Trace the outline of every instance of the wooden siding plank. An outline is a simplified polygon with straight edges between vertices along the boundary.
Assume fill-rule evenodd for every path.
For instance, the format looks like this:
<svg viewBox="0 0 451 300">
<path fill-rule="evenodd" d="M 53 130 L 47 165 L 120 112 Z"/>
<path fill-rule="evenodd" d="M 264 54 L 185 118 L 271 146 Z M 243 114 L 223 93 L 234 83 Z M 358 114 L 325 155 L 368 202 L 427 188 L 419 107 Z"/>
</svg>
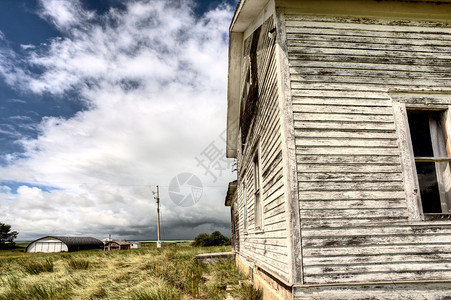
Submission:
<svg viewBox="0 0 451 300">
<path fill-rule="evenodd" d="M 390 272 L 389 270 L 378 272 L 364 272 L 361 274 L 334 274 L 326 275 L 306 276 L 305 283 L 310 284 L 337 282 L 345 283 L 358 282 L 371 282 L 384 281 L 388 279 L 392 281 L 396 278 L 396 281 L 411 280 L 442 280 L 451 277 L 451 272 L 444 270 L 435 270 L 423 264 L 423 269 L 421 269 L 409 272 L 395 271 Z M 398 299 L 403 299 L 402 297 Z"/>
<path fill-rule="evenodd" d="M 312 258 L 313 259 L 322 257 L 326 259 L 333 259 L 335 257 L 344 255 L 359 256 L 384 255 L 411 255 L 432 254 L 451 253 L 451 242 L 450 244 L 430 245 L 416 245 L 413 248 L 411 244 L 405 245 L 374 245 L 355 247 L 344 247 L 310 248 L 304 249 L 304 255 Z"/>
<path fill-rule="evenodd" d="M 350 61 L 342 62 L 332 61 L 328 61 L 320 60 L 322 61 L 308 60 L 292 60 L 289 65 L 295 68 L 322 68 L 325 72 L 336 69 L 351 70 L 371 71 L 375 73 L 383 71 L 392 72 L 420 72 L 431 73 L 430 77 L 435 76 L 436 73 L 447 74 L 449 69 L 450 68 L 442 66 L 439 64 L 428 65 L 410 64 L 388 64 L 384 63 L 380 64 L 376 64 L 367 62 L 358 62 Z"/>
<path fill-rule="evenodd" d="M 303 260 L 306 266 L 341 265 L 370 264 L 399 263 L 397 262 L 411 263 L 413 264 L 417 262 L 429 262 L 433 259 L 440 262 L 445 262 L 443 261 L 451 262 L 451 253 L 433 253 L 429 252 L 420 254 L 416 253 L 390 254 L 386 254 L 378 255 L 380 254 L 368 255 L 346 255 L 335 257 L 307 257 Z"/>
<path fill-rule="evenodd" d="M 300 201 L 300 210 L 331 210 L 335 209 L 340 210 L 352 208 L 357 209 L 377 209 L 381 208 L 392 209 L 406 209 L 406 203 L 404 199 L 387 199 L 373 200 L 364 199 L 360 200 L 326 200 L 328 201 L 320 200 L 314 200 L 310 201 L 304 200 Z M 319 236 L 321 233 L 318 233 Z"/>
<path fill-rule="evenodd" d="M 388 155 L 392 155 L 394 156 L 399 154 L 397 148 L 377 147 L 379 148 L 361 147 L 354 146 L 352 147 L 335 147 L 333 148 L 325 146 L 323 147 L 310 147 L 296 146 L 296 153 L 302 155 L 380 155 L 384 156 Z"/>
<path fill-rule="evenodd" d="M 385 99 L 381 99 L 361 98 L 354 97 L 344 98 L 345 97 L 340 98 L 324 97 L 320 96 L 316 97 L 312 96 L 311 97 L 307 96 L 292 96 L 293 105 L 297 104 L 333 107 L 334 106 L 342 106 L 353 107 L 357 106 L 374 107 L 392 107 L 391 102 Z"/>
<path fill-rule="evenodd" d="M 322 113 L 341 114 L 345 113 L 346 114 L 350 114 L 381 115 L 393 115 L 393 111 L 391 107 L 369 107 L 361 106 L 345 105 L 341 106 L 337 105 L 331 107 L 327 105 L 305 105 L 294 103 L 293 106 L 293 111 L 301 113 L 305 112 L 316 113 Z"/>
<path fill-rule="evenodd" d="M 296 146 L 309 147 L 321 147 L 325 146 L 334 147 L 369 147 L 392 148 L 397 148 L 397 142 L 394 138 L 386 139 L 370 139 L 348 138 L 332 138 L 328 137 L 308 138 L 300 137 L 296 139 Z"/>
<path fill-rule="evenodd" d="M 345 170 L 350 173 L 366 173 L 370 172 L 383 173 L 397 173 L 401 172 L 401 165 L 389 165 L 383 164 L 379 165 L 373 164 L 339 164 L 316 164 L 298 164 L 298 169 L 303 172 L 314 173 L 323 173 L 342 172 Z M 336 146 L 338 145 L 331 144 L 331 146 Z"/>
<path fill-rule="evenodd" d="M 395 165 L 399 165 L 400 163 L 399 155 L 383 155 L 379 156 L 367 155 L 349 155 L 351 156 L 343 155 L 298 155 L 296 159 L 298 164 L 304 163 L 319 164 L 357 164 L 376 164 Z M 326 137 L 328 132 L 325 132 Z"/>
<path fill-rule="evenodd" d="M 409 244 L 413 246 L 420 245 L 428 244 L 430 245 L 451 244 L 451 237 L 448 233 L 442 234 L 435 234 L 421 235 L 405 235 L 373 236 L 360 236 L 338 237 L 316 238 L 303 239 L 303 247 L 307 248 L 314 247 L 320 248 L 323 247 L 342 247 L 347 246 L 350 248 L 359 246 L 384 245 L 398 245 Z"/>
<path fill-rule="evenodd" d="M 303 219 L 302 228 L 315 228 L 319 230 L 326 228 L 342 228 L 344 227 L 349 228 L 362 226 L 373 227 L 386 226 L 401 225 L 405 225 L 408 221 L 407 215 L 399 217 L 391 217 L 385 216 L 377 218 L 370 216 L 368 218 L 352 219 Z"/>
<path fill-rule="evenodd" d="M 308 112 L 310 113 L 295 112 L 293 114 L 295 122 L 304 120 L 313 121 L 345 121 L 364 122 L 387 123 L 393 123 L 393 116 L 381 115 L 366 114 L 360 113 L 362 114 L 326 113 L 322 113 L 320 112 L 316 113 Z"/>
<path fill-rule="evenodd" d="M 321 67 L 308 67 L 305 66 L 301 67 L 290 67 L 290 73 L 294 76 L 299 76 L 303 78 L 306 76 L 328 76 L 341 77 L 345 76 L 354 77 L 373 77 L 389 79 L 424 79 L 426 78 L 430 80 L 435 79 L 451 79 L 449 72 L 428 72 L 412 70 L 411 71 L 399 70 L 390 70 L 384 69 L 380 70 L 376 69 L 348 68 L 328 67 L 323 66 Z"/>
<path fill-rule="evenodd" d="M 401 218 L 407 216 L 407 210 L 395 210 L 388 208 L 383 209 L 379 208 L 375 209 L 366 209 L 348 208 L 350 209 L 332 210 L 325 210 L 327 209 L 319 210 L 307 210 L 301 209 L 300 212 L 301 220 L 304 219 L 354 219 L 365 218 L 363 219 L 372 218 L 381 218 L 385 217 L 390 218 L 390 217 Z M 299 202 L 302 203 L 302 200 Z"/>
<path fill-rule="evenodd" d="M 285 17 L 287 22 L 292 21 L 322 22 L 327 23 L 345 23 L 358 24 L 394 26 L 422 27 L 431 27 L 435 29 L 442 27 L 447 27 L 451 28 L 451 23 L 447 22 L 440 21 L 440 22 L 428 20 L 424 20 L 416 21 L 418 20 L 385 19 L 365 18 L 357 17 L 359 18 L 336 16 L 326 16 L 304 15 L 299 14 L 299 12 L 291 10 L 287 10 Z"/>
<path fill-rule="evenodd" d="M 304 191 L 322 191 L 326 192 L 333 191 L 340 191 L 338 190 L 349 191 L 362 190 L 371 191 L 397 191 L 402 190 L 404 186 L 402 181 L 389 181 L 367 182 L 363 181 L 359 182 L 349 182 L 319 181 L 315 182 L 309 181 L 311 182 L 299 182 L 299 190 Z"/>
<path fill-rule="evenodd" d="M 300 172 L 303 170 L 298 170 L 298 178 L 299 182 L 321 181 L 344 182 L 349 182 L 347 181 L 356 182 L 366 181 L 379 182 L 384 182 L 388 180 L 398 181 L 402 181 L 402 175 L 399 173 L 348 173 L 344 172 L 326 173 L 306 173 Z"/>
</svg>

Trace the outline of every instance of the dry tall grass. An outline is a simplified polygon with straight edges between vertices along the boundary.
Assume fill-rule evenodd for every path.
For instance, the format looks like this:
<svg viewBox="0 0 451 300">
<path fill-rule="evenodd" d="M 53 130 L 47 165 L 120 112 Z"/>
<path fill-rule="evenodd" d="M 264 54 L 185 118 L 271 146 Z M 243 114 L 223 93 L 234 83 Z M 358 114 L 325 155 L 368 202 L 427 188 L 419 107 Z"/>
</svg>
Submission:
<svg viewBox="0 0 451 300">
<path fill-rule="evenodd" d="M 9 299 L 130 299 L 138 300 L 155 299 L 223 299 L 261 299 L 261 292 L 254 289 L 244 282 L 245 278 L 239 273 L 232 260 L 225 260 L 207 265 L 193 261 L 193 257 L 198 253 L 230 251 L 230 247 L 213 247 L 205 248 L 175 245 L 165 245 L 160 249 L 150 245 L 144 245 L 142 249 L 106 252 L 102 251 L 86 251 L 70 253 L 42 254 L 28 254 L 9 256 L 0 256 L 0 300 Z"/>
</svg>

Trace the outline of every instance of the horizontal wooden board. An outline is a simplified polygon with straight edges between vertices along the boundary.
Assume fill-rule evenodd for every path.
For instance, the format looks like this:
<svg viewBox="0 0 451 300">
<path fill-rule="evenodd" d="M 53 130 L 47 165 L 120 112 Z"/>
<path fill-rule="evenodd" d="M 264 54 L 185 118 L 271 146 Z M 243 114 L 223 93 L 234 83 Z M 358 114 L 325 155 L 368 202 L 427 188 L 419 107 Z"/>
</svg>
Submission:
<svg viewBox="0 0 451 300">
<path fill-rule="evenodd" d="M 298 170 L 299 172 L 308 173 L 331 173 L 335 172 L 364 173 L 369 173 L 373 172 L 380 173 L 396 173 L 401 172 L 401 165 L 387 165 L 383 164 L 379 165 L 375 164 L 297 164 Z"/>
<path fill-rule="evenodd" d="M 392 209 L 360 209 L 357 208 L 353 209 L 345 209 L 313 210 L 307 210 L 303 209 L 300 211 L 300 215 L 301 219 L 355 219 L 362 218 L 366 219 L 371 218 L 388 218 L 392 217 L 399 218 L 407 216 L 407 209 L 403 210 L 399 209 L 394 210 Z"/>
<path fill-rule="evenodd" d="M 334 44 L 329 43 L 329 45 L 322 47 L 315 45 L 311 47 L 306 46 L 302 45 L 302 46 L 293 45 L 289 46 L 292 53 L 300 54 L 315 55 L 346 55 L 366 57 L 387 57 L 410 58 L 415 57 L 415 59 L 428 59 L 435 58 L 441 60 L 447 60 L 451 59 L 451 47 L 447 50 L 450 52 L 434 52 L 420 51 L 416 52 L 411 50 L 407 52 L 405 48 L 403 51 L 396 50 L 374 49 L 357 49 L 353 47 L 353 44 L 348 44 L 345 48 L 329 47 Z"/>
<path fill-rule="evenodd" d="M 443 234 L 451 235 L 451 227 L 438 229 L 436 228 L 422 228 L 421 231 L 406 225 L 404 226 L 382 226 L 378 228 L 372 227 L 361 227 L 339 228 L 332 228 L 320 230 L 312 229 L 304 229 L 302 232 L 302 236 L 305 238 L 317 238 L 322 237 L 326 238 L 331 237 L 342 237 L 340 238 L 355 236 L 357 237 L 362 236 L 411 236 L 416 235 L 420 236 L 433 235 L 438 235 L 436 234 L 445 235 Z M 448 238 L 451 240 L 451 237 Z"/>
<path fill-rule="evenodd" d="M 372 265 L 368 264 L 343 266 L 338 266 L 332 265 L 325 267 L 316 267 L 304 266 L 304 274 L 308 276 L 308 275 L 335 274 L 370 273 L 375 272 L 393 272 L 430 270 L 443 271 L 447 271 L 451 273 L 451 261 L 445 261 L 441 262 L 439 261 L 436 263 L 427 262 L 407 263 L 380 264 Z"/>
<path fill-rule="evenodd" d="M 333 200 L 329 199 L 327 200 L 302 200 L 299 205 L 301 210 L 330 210 L 351 209 L 377 209 L 381 208 L 388 209 L 390 208 L 395 209 L 406 209 L 406 203 L 404 199 L 388 199 L 370 200 L 366 199 L 360 200 Z"/>
<path fill-rule="evenodd" d="M 428 20 L 408 20 L 387 18 L 382 19 L 359 17 L 357 18 L 353 17 L 331 16 L 333 15 L 325 16 L 321 16 L 302 14 L 298 10 L 288 9 L 286 11 L 285 17 L 287 21 L 301 21 L 312 22 L 339 23 L 362 24 L 371 25 L 394 26 L 422 27 L 431 27 L 436 29 L 443 27 L 451 28 L 451 24 L 450 22 Z"/>
<path fill-rule="evenodd" d="M 321 275 L 313 275 L 305 276 L 304 280 L 306 284 L 331 283 L 347 283 L 368 282 L 368 283 L 387 280 L 392 281 L 415 280 L 443 280 L 451 277 L 451 270 L 435 270 L 426 265 L 423 270 L 407 271 L 391 271 L 371 272 L 373 273 L 366 272 L 355 274 L 346 273 Z M 403 294 L 399 299 L 405 299 Z M 330 299 L 328 298 L 319 298 L 322 299 Z M 347 296 L 345 299 L 349 299 Z"/>
<path fill-rule="evenodd" d="M 420 254 L 416 253 L 390 254 L 358 255 L 346 255 L 345 252 L 343 256 L 335 257 L 311 257 L 305 256 L 303 260 L 305 266 L 351 265 L 356 264 L 375 264 L 394 263 L 401 262 L 406 263 L 427 262 L 436 261 L 438 262 L 451 261 L 451 252 L 449 253 L 424 253 Z"/>
<path fill-rule="evenodd" d="M 338 182 L 330 181 L 319 181 L 313 182 L 299 182 L 298 186 L 300 191 L 323 191 L 327 192 L 340 190 L 347 191 L 365 190 L 368 191 L 398 191 L 403 190 L 404 186 L 402 181 L 391 181 L 367 182 L 363 181 L 359 182 L 347 181 Z"/>
<path fill-rule="evenodd" d="M 377 34 L 387 34 L 408 33 L 433 34 L 437 34 L 444 38 L 448 37 L 451 41 L 451 27 L 442 23 L 437 23 L 436 27 L 428 27 L 423 25 L 426 23 L 417 23 L 416 25 L 412 23 L 401 25 L 387 24 L 379 23 L 365 24 L 361 22 L 347 22 L 342 19 L 334 21 L 330 19 L 320 19 L 314 20 L 306 18 L 287 18 L 287 31 L 290 32 L 290 28 L 296 27 L 299 28 L 305 27 L 312 28 L 316 28 L 324 30 L 329 28 L 335 30 L 338 28 L 350 31 L 361 31 L 374 32 Z"/>
<path fill-rule="evenodd" d="M 395 192 L 391 191 L 362 191 L 359 190 L 355 191 L 348 191 L 326 192 L 304 191 L 299 192 L 300 200 L 301 201 L 304 199 L 315 200 L 313 199 L 323 200 L 332 199 L 336 200 L 341 199 L 354 199 L 358 200 L 363 199 L 404 199 L 405 196 L 404 191 L 399 191 Z"/>
<path fill-rule="evenodd" d="M 450 244 L 430 245 L 376 245 L 353 247 L 338 247 L 316 248 L 306 248 L 302 250 L 305 257 L 310 257 L 313 259 L 319 258 L 330 259 L 334 259 L 334 257 L 347 256 L 345 255 L 358 256 L 387 255 L 404 255 L 439 254 L 446 254 L 451 253 L 451 242 Z"/>
<path fill-rule="evenodd" d="M 385 76 L 386 77 L 366 76 L 342 76 L 320 75 L 301 75 L 293 74 L 291 83 L 294 88 L 302 87 L 306 82 L 314 83 L 318 83 L 351 84 L 376 85 L 387 86 L 387 87 L 412 85 L 416 86 L 441 87 L 446 87 L 450 85 L 451 79 L 443 77 L 441 78 L 396 78 Z"/>
<path fill-rule="evenodd" d="M 451 66 L 451 60 L 447 59 L 438 59 L 436 60 L 432 58 L 418 58 L 410 57 L 412 58 L 391 56 L 385 57 L 360 56 L 344 55 L 322 55 L 318 54 L 314 55 L 299 53 L 290 53 L 289 56 L 290 64 L 294 66 L 302 66 L 303 61 L 331 62 L 340 63 L 363 63 L 372 64 L 395 65 L 405 65 L 414 64 L 424 66 L 433 66 L 435 65 L 443 67 L 447 67 Z M 386 85 L 396 85 L 396 83 L 391 83 L 387 82 Z M 293 88 L 296 88 L 296 85 L 292 85 Z M 387 69 L 391 69 L 389 65 Z"/>
<path fill-rule="evenodd" d="M 400 300 L 420 298 L 423 299 L 446 299 L 451 293 L 451 284 L 447 282 L 430 283 L 418 282 L 410 283 L 392 282 L 400 277 L 395 274 L 387 274 L 385 280 L 381 274 L 375 275 L 382 281 L 387 282 L 384 284 L 372 284 L 367 282 L 366 278 L 361 278 L 365 284 L 345 286 L 347 285 L 319 286 L 315 287 L 309 286 L 303 287 L 301 286 L 293 288 L 293 300 L 300 300 L 322 299 L 335 300 L 340 300 L 344 299 L 353 300 L 369 299 L 392 300 Z M 408 276 L 413 276 L 410 278 L 416 278 L 415 273 L 403 273 L 401 278 L 408 278 Z M 442 273 L 432 275 L 435 277 L 443 275 Z"/>
<path fill-rule="evenodd" d="M 403 245 L 408 244 L 412 247 L 428 244 L 432 246 L 442 244 L 447 245 L 451 243 L 451 236 L 447 233 L 443 234 L 435 233 L 436 234 L 419 235 L 421 234 L 411 235 L 400 235 L 378 236 L 361 236 L 339 237 L 315 238 L 302 239 L 303 247 L 307 248 L 314 247 L 318 248 L 329 247 L 347 247 L 351 248 L 354 247 L 367 246 L 386 245 L 384 246 L 393 245 Z"/>
<path fill-rule="evenodd" d="M 379 99 L 389 101 L 391 100 L 383 89 L 379 87 L 371 91 L 368 87 L 355 86 L 353 90 L 351 86 L 340 85 L 340 86 L 317 84 L 308 86 L 306 85 L 299 89 L 292 88 L 292 95 L 295 97 L 317 97 L 339 99 L 350 99 L 359 100 L 359 101 L 364 99 L 375 100 Z"/>
<path fill-rule="evenodd" d="M 338 49 L 336 50 L 348 49 L 370 51 L 378 50 L 379 51 L 388 51 L 404 53 L 419 53 L 430 54 L 434 53 L 447 54 L 451 53 L 451 46 L 440 40 L 438 44 L 431 44 L 424 41 L 413 40 L 400 40 L 394 39 L 390 40 L 379 38 L 374 38 L 356 37 L 355 39 L 351 39 L 348 37 L 333 37 L 326 35 L 320 35 L 318 36 L 306 34 L 288 34 L 287 39 L 288 48 L 295 50 L 302 50 L 308 48 Z M 402 41 L 399 44 L 398 41 Z"/>
<path fill-rule="evenodd" d="M 347 26 L 341 23 L 337 23 L 333 26 L 329 23 L 319 22 L 310 24 L 310 26 L 306 26 L 306 23 L 302 21 L 291 21 L 287 23 L 287 39 L 292 34 L 302 34 L 317 35 L 317 34 L 337 36 L 350 36 L 353 34 L 357 37 L 370 37 L 392 39 L 404 39 L 408 40 L 415 39 L 419 39 L 425 41 L 429 41 L 433 44 L 437 41 L 451 41 L 451 34 L 447 31 L 451 30 L 450 28 L 436 28 L 428 32 L 422 31 L 427 28 L 419 27 L 418 28 L 406 27 L 402 28 L 398 31 L 393 31 L 392 27 L 384 29 L 383 27 L 372 27 L 369 29 L 358 28 L 359 24 L 355 24 L 352 26 Z"/>
<path fill-rule="evenodd" d="M 367 218 L 351 219 L 346 218 L 330 219 L 301 219 L 301 228 L 314 228 L 320 230 L 326 228 L 343 228 L 358 227 L 362 226 L 371 227 L 390 226 L 397 225 L 403 225 L 408 224 L 407 214 L 402 216 L 393 217 L 383 216 L 379 218 L 375 218 L 372 216 L 368 216 Z"/>
<path fill-rule="evenodd" d="M 363 122 L 386 123 L 394 123 L 393 115 L 373 115 L 361 113 L 362 114 L 356 114 L 334 113 L 311 113 L 313 112 L 306 113 L 298 112 L 294 112 L 293 117 L 295 121 L 301 121 L 305 120 L 314 121 L 346 121 Z"/>
<path fill-rule="evenodd" d="M 292 96 L 293 105 L 307 105 L 322 106 L 324 105 L 328 107 L 341 106 L 354 107 L 358 106 L 369 107 L 392 107 L 391 101 L 386 99 L 378 99 L 350 97 L 346 98 L 344 97 L 340 98 L 326 97 L 321 96 L 315 97 L 304 96 L 306 97 L 298 96 Z"/>
<path fill-rule="evenodd" d="M 399 150 L 394 147 L 375 147 L 371 148 L 354 146 L 350 147 L 329 147 L 325 146 L 321 147 L 310 147 L 296 146 L 296 154 L 303 155 L 380 155 L 384 156 L 389 155 L 399 155 Z"/>
<path fill-rule="evenodd" d="M 394 70 L 380 69 L 382 70 L 374 69 L 351 68 L 325 67 L 307 67 L 290 67 L 290 73 L 294 76 L 334 76 L 338 77 L 340 76 L 359 77 L 363 78 L 368 77 L 391 79 L 422 79 L 427 78 L 428 80 L 437 79 L 451 79 L 451 76 L 449 72 L 436 72 L 429 70 L 429 72 L 419 71 L 408 71 Z"/>
<path fill-rule="evenodd" d="M 326 73 L 330 69 L 341 69 L 348 70 L 346 69 L 357 70 L 372 71 L 375 73 L 382 71 L 390 71 L 397 72 L 395 71 L 406 72 L 423 72 L 427 73 L 429 72 L 434 73 L 448 74 L 449 68 L 445 66 L 441 66 L 440 64 L 425 65 L 405 64 L 377 64 L 369 62 L 359 61 L 361 62 L 349 61 L 341 62 L 333 61 L 335 62 L 320 60 L 322 61 L 308 60 L 294 60 L 289 63 L 291 67 L 298 68 L 323 68 Z"/>
<path fill-rule="evenodd" d="M 315 106 L 311 105 L 302 105 L 293 103 L 293 111 L 301 113 L 305 112 L 316 113 L 325 113 L 344 114 L 342 113 L 349 114 L 356 114 L 379 115 L 393 115 L 393 109 L 390 107 L 369 107 L 359 106 L 345 105 L 341 106 L 337 105 L 331 107 L 327 105 L 319 105 Z"/>
<path fill-rule="evenodd" d="M 344 172 L 338 173 L 303 173 L 298 171 L 298 181 L 302 182 L 319 181 L 345 182 L 351 181 L 352 182 L 366 181 L 377 182 L 384 182 L 388 180 L 398 181 L 402 181 L 402 173 L 350 173 Z"/>
<path fill-rule="evenodd" d="M 378 156 L 368 155 L 357 155 L 359 154 L 351 155 L 331 155 L 297 155 L 296 162 L 300 164 L 302 163 L 317 164 L 344 164 L 348 165 L 359 164 L 373 164 L 396 165 L 400 165 L 400 159 L 398 155 L 382 155 Z"/>
<path fill-rule="evenodd" d="M 381 139 L 381 138 L 376 139 L 366 138 L 368 139 L 353 138 L 339 137 L 341 138 L 321 137 L 312 138 L 297 137 L 295 141 L 296 146 L 309 147 L 322 147 L 326 146 L 333 147 L 365 147 L 394 148 L 398 147 L 396 139 L 390 138 Z"/>
</svg>

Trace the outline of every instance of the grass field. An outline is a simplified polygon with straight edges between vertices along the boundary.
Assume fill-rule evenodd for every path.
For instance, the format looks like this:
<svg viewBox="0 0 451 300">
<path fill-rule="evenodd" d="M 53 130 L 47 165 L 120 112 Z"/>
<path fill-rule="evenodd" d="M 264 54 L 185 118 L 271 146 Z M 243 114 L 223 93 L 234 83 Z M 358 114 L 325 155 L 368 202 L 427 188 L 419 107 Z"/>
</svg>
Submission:
<svg viewBox="0 0 451 300">
<path fill-rule="evenodd" d="M 261 299 L 261 291 L 255 290 L 238 271 L 233 260 L 223 260 L 209 264 L 197 263 L 192 260 L 194 256 L 201 253 L 230 251 L 230 246 L 201 248 L 177 244 L 179 245 L 164 245 L 159 250 L 153 245 L 145 245 L 140 249 L 105 252 L 100 250 L 84 251 L 68 253 L 52 253 L 47 254 L 4 251 L 0 251 L 0 300 L 7 299 L 130 299 L 137 300 L 156 299 Z"/>
</svg>

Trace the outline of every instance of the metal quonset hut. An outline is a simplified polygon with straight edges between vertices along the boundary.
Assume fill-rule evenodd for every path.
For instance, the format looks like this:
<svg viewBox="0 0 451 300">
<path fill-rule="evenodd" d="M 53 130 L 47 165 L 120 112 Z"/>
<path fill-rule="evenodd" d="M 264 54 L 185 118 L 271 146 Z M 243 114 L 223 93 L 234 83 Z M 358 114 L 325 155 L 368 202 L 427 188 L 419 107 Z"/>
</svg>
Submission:
<svg viewBox="0 0 451 300">
<path fill-rule="evenodd" d="M 29 244 L 27 248 L 26 247 L 26 252 L 34 253 L 39 252 L 49 253 L 56 252 L 69 252 L 92 249 L 99 249 L 103 248 L 103 242 L 95 238 L 91 237 L 78 237 L 56 236 L 47 236 L 38 239 Z"/>
</svg>

